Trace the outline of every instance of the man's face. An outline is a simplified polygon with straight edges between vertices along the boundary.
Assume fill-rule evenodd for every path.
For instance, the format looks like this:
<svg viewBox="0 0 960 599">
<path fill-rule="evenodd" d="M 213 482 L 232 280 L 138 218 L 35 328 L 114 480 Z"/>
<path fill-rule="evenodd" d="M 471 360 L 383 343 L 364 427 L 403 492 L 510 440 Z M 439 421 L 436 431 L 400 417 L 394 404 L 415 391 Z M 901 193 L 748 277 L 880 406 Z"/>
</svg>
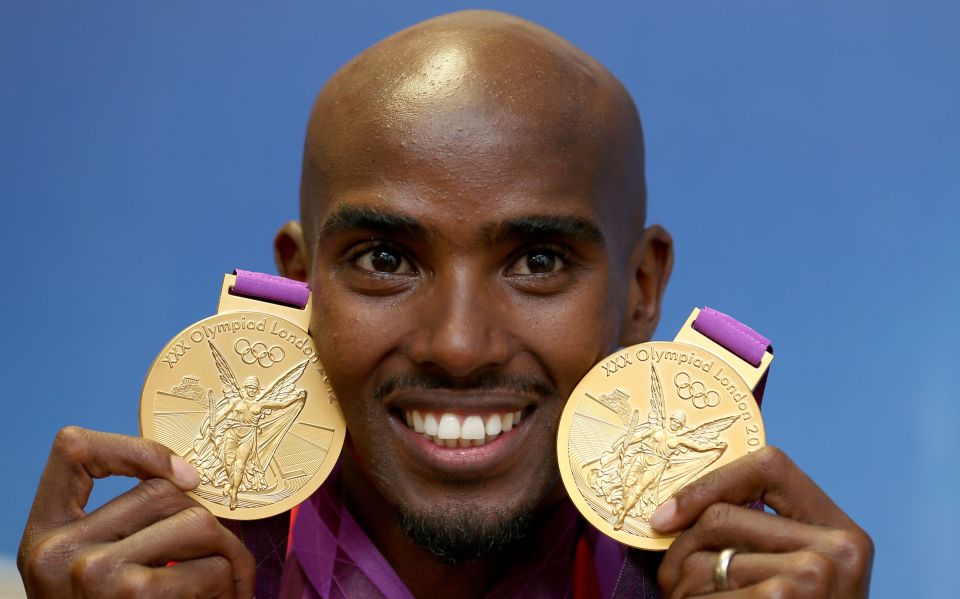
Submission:
<svg viewBox="0 0 960 599">
<path fill-rule="evenodd" d="M 475 35 L 452 41 L 445 29 L 432 46 L 428 37 L 399 38 L 397 50 L 376 50 L 344 68 L 320 95 L 308 132 L 302 210 L 308 237 L 300 249 L 315 299 L 311 331 L 350 430 L 344 461 L 345 487 L 353 503 L 368 501 L 439 529 L 439 534 L 452 539 L 460 530 L 482 538 L 562 498 L 556 461 L 556 427 L 565 401 L 587 369 L 616 348 L 619 333 L 637 311 L 627 306 L 647 293 L 637 285 L 643 216 L 642 149 L 635 111 L 606 73 L 585 72 L 584 58 L 565 61 L 570 49 L 550 40 L 530 44 L 525 34 L 483 46 Z M 644 332 L 653 325 L 668 259 L 655 268 Z"/>
<path fill-rule="evenodd" d="M 390 505 L 434 520 L 461 521 L 466 514 L 477 531 L 494 528 L 542 505 L 558 484 L 555 443 L 556 427 L 564 402 L 583 374 L 600 358 L 615 349 L 616 330 L 625 310 L 624 240 L 611 237 L 619 212 L 603 202 L 581 163 L 534 136 L 503 136 L 493 123 L 480 119 L 461 126 L 459 136 L 442 133 L 459 127 L 437 125 L 430 144 L 405 143 L 401 135 L 382 137 L 369 154 L 353 154 L 356 167 L 343 167 L 317 217 L 319 232 L 311 277 L 315 306 L 313 328 L 323 363 L 337 394 L 351 434 L 348 450 Z"/>
</svg>

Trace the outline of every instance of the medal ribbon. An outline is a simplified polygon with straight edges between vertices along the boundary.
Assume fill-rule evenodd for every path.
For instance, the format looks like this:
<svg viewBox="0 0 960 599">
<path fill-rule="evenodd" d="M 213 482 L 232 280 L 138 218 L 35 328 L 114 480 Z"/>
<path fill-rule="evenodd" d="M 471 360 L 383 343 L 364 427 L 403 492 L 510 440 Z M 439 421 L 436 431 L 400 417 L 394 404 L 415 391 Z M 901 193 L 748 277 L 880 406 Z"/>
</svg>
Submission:
<svg viewBox="0 0 960 599">
<path fill-rule="evenodd" d="M 254 298 L 292 306 L 302 309 L 306 306 L 310 292 L 307 283 L 269 274 L 236 269 L 234 272 L 237 278 L 231 291 L 236 295 Z"/>
<path fill-rule="evenodd" d="M 705 306 L 700 311 L 693 324 L 693 328 L 755 367 L 759 366 L 762 356 L 771 346 L 770 340 L 758 333 L 748 326 L 725 314 Z"/>
<path fill-rule="evenodd" d="M 728 315 L 708 307 L 704 306 L 700 311 L 692 326 L 695 330 L 722 346 L 753 366 L 758 366 L 764 354 L 768 349 L 772 354 L 773 350 L 770 340 L 746 325 Z M 758 407 L 761 405 L 769 370 L 763 374 L 753 392 Z"/>
</svg>

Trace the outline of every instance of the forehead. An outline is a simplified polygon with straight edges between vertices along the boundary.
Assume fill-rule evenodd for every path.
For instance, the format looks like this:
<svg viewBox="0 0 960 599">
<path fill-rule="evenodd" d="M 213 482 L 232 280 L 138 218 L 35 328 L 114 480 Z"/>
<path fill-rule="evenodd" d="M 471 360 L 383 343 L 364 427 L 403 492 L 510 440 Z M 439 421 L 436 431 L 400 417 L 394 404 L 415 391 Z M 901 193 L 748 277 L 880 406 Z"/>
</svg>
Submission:
<svg viewBox="0 0 960 599">
<path fill-rule="evenodd" d="M 465 89 L 455 98 L 438 98 L 428 104 L 396 101 L 373 113 L 372 119 L 345 119 L 345 124 L 325 130 L 324 135 L 310 140 L 313 163 L 324 179 L 324 190 L 341 194 L 345 189 L 374 185 L 416 185 L 441 192 L 484 197 L 494 192 L 509 193 L 532 189 L 580 196 L 599 189 L 607 179 L 606 152 L 594 127 L 573 123 L 570 115 L 538 106 L 521 107 L 498 105 L 477 90 Z"/>
<path fill-rule="evenodd" d="M 512 28 L 411 30 L 399 33 L 350 62 L 325 86 L 314 107 L 307 136 L 302 193 L 303 216 L 310 231 L 343 202 L 372 201 L 413 211 L 453 210 L 458 218 L 485 216 L 485 220 L 507 218 L 517 211 L 562 210 L 598 217 L 623 210 L 625 201 L 638 203 L 641 216 L 644 199 L 642 137 L 635 109 L 618 82 L 601 67 L 567 43 L 530 28 Z"/>
<path fill-rule="evenodd" d="M 527 113 L 488 104 L 463 94 L 456 103 L 378 114 L 379 119 L 339 128 L 320 145 L 323 193 L 314 198 L 320 221 L 344 203 L 412 213 L 424 218 L 432 215 L 455 221 L 472 221 L 476 226 L 529 214 L 560 213 L 599 220 L 611 181 L 593 137 L 567 125 L 560 115 L 534 111 Z"/>
</svg>

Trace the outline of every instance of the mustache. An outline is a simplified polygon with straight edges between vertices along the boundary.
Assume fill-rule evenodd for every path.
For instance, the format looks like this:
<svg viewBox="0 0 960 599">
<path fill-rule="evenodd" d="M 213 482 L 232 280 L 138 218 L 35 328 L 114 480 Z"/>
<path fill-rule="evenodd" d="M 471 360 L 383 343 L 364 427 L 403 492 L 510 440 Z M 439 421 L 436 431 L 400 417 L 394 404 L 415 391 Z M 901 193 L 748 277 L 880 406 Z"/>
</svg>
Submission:
<svg viewBox="0 0 960 599">
<path fill-rule="evenodd" d="M 443 389 L 461 391 L 505 391 L 522 394 L 531 394 L 543 397 L 549 397 L 556 394 L 556 388 L 550 381 L 533 375 L 509 374 L 490 372 L 467 380 L 438 375 L 422 373 L 409 373 L 392 376 L 377 386 L 372 394 L 379 402 L 394 392 Z"/>
</svg>

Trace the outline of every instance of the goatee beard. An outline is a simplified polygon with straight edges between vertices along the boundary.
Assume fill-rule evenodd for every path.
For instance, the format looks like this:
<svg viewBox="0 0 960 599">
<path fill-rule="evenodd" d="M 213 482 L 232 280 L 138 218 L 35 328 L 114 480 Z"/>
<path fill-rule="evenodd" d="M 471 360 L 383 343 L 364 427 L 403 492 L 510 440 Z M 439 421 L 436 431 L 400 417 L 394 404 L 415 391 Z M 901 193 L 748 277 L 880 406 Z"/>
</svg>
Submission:
<svg viewBox="0 0 960 599">
<path fill-rule="evenodd" d="M 428 552 L 439 562 L 449 565 L 460 565 L 501 553 L 527 538 L 531 527 L 532 515 L 529 511 L 522 511 L 512 517 L 505 518 L 502 512 L 477 509 L 473 506 L 463 506 L 456 510 L 438 510 L 429 515 L 402 510 L 398 511 L 398 520 L 406 536 L 415 544 Z"/>
</svg>

